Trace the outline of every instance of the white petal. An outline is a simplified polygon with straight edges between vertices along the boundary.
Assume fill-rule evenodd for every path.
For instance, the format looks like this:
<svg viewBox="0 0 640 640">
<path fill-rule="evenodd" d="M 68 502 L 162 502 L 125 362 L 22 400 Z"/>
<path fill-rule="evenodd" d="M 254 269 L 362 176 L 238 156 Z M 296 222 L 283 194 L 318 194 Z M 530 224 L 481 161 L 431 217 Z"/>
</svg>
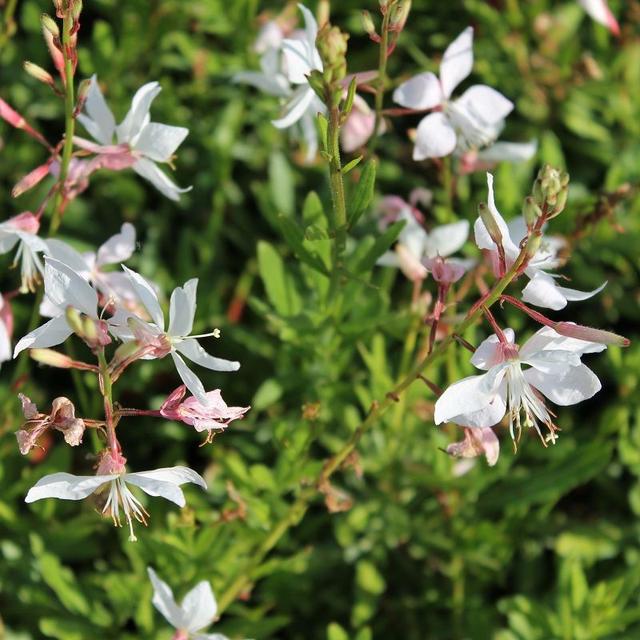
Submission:
<svg viewBox="0 0 640 640">
<path fill-rule="evenodd" d="M 456 86 L 470 74 L 473 66 L 473 27 L 467 27 L 448 47 L 445 52 L 440 67 L 440 78 L 442 85 L 442 89 L 446 98 L 450 97 Z"/>
<path fill-rule="evenodd" d="M 189 129 L 182 127 L 171 126 L 158 123 L 150 122 L 142 130 L 135 144 L 135 151 L 143 154 L 153 160 L 159 162 L 168 162 L 171 158 L 176 150 L 189 133 Z"/>
<path fill-rule="evenodd" d="M 172 351 L 171 356 L 174 362 L 177 371 L 181 379 L 193 396 L 194 395 L 200 403 L 206 406 L 207 402 L 206 393 L 201 381 L 189 368 L 184 361 L 176 351 Z"/>
<path fill-rule="evenodd" d="M 155 607 L 175 629 L 184 628 L 188 622 L 184 616 L 182 611 L 175 601 L 172 590 L 167 583 L 160 579 L 152 568 L 148 566 L 147 571 L 154 590 L 152 602 Z"/>
<path fill-rule="evenodd" d="M 181 353 L 192 361 L 211 370 L 227 372 L 237 371 L 240 367 L 240 363 L 236 361 L 231 361 L 224 359 L 215 357 L 207 353 L 198 342 L 196 339 L 190 338 L 176 343 L 176 349 Z"/>
<path fill-rule="evenodd" d="M 117 126 L 116 131 L 118 143 L 133 143 L 143 128 L 149 121 L 149 110 L 152 102 L 161 90 L 159 83 L 154 81 L 146 84 L 139 88 L 133 98 L 130 109 L 121 124 Z"/>
<path fill-rule="evenodd" d="M 487 173 L 488 195 L 487 204 L 490 212 L 501 234 L 503 247 L 508 258 L 515 259 L 519 252 L 510 235 L 508 227 L 504 219 L 496 207 L 495 200 L 492 174 Z M 490 236 L 488 231 L 480 218 L 478 218 L 474 225 L 475 242 L 480 249 L 495 250 L 496 246 Z"/>
<path fill-rule="evenodd" d="M 475 85 L 467 89 L 462 96 L 458 99 L 458 103 L 470 112 L 475 118 L 479 118 L 483 123 L 490 124 L 494 124 L 498 123 L 502 120 L 512 111 L 514 107 L 513 103 L 500 93 L 492 88 L 485 85 Z"/>
<path fill-rule="evenodd" d="M 398 242 L 406 247 L 411 254 L 417 259 L 421 259 L 423 255 L 427 238 L 427 233 L 411 212 L 409 208 L 406 207 L 401 210 L 397 220 L 406 222 L 398 237 Z"/>
<path fill-rule="evenodd" d="M 56 498 L 68 500 L 80 500 L 85 498 L 91 494 L 100 486 L 109 482 L 118 476 L 112 475 L 88 476 L 78 476 L 64 472 L 60 472 L 45 476 L 38 481 L 29 491 L 24 501 L 29 503 L 46 498 Z"/>
<path fill-rule="evenodd" d="M 45 270 L 44 277 L 45 291 L 50 301 L 60 308 L 65 309 L 70 306 L 93 318 L 97 318 L 97 305 L 98 301 L 97 294 L 93 287 L 70 267 L 56 259 L 48 257 L 45 260 Z"/>
<path fill-rule="evenodd" d="M 436 75 L 430 72 L 426 72 L 417 75 L 405 82 L 396 88 L 393 94 L 393 99 L 397 104 L 410 109 L 421 110 L 434 108 L 443 102 L 444 97 L 440 83 Z"/>
<path fill-rule="evenodd" d="M 485 149 L 478 152 L 478 160 L 485 162 L 499 162 L 503 161 L 514 162 L 522 162 L 531 159 L 537 151 L 538 145 L 536 139 L 526 143 L 502 142 L 497 142 Z"/>
<path fill-rule="evenodd" d="M 450 385 L 436 401 L 434 419 L 436 425 L 452 420 L 455 416 L 480 410 L 488 406 L 492 402 L 493 394 L 486 386 L 486 374 L 475 376 L 470 376 Z"/>
<path fill-rule="evenodd" d="M 308 108 L 312 105 L 315 94 L 313 90 L 308 86 L 301 86 L 294 92 L 285 105 L 284 115 L 280 118 L 272 121 L 272 123 L 276 128 L 285 129 L 290 127 L 302 118 Z"/>
<path fill-rule="evenodd" d="M 146 158 L 139 158 L 132 166 L 133 170 L 141 176 L 149 181 L 164 195 L 168 198 L 174 201 L 179 201 L 179 194 L 190 191 L 193 187 L 182 188 L 178 187 L 165 173 L 158 168 L 154 162 Z"/>
<path fill-rule="evenodd" d="M 7 328 L 4 322 L 0 321 L 0 362 L 4 362 L 12 359 L 12 353 L 11 338 L 7 330 Z"/>
<path fill-rule="evenodd" d="M 614 16 L 608 6 L 606 0 L 578 0 L 579 3 L 590 16 L 597 22 L 605 26 L 615 34 L 619 34 L 619 26 Z"/>
<path fill-rule="evenodd" d="M 73 332 L 69 326 L 64 315 L 56 317 L 42 325 L 19 340 L 15 347 L 13 356 L 14 358 L 23 350 L 29 348 L 43 348 L 55 346 L 65 341 Z"/>
<path fill-rule="evenodd" d="M 154 288 L 146 279 L 136 272 L 122 265 L 122 269 L 127 275 L 138 297 L 155 324 L 160 330 L 164 330 L 164 316 L 161 308 Z"/>
<path fill-rule="evenodd" d="M 456 134 L 447 117 L 441 112 L 436 112 L 429 115 L 422 119 L 417 128 L 413 159 L 417 161 L 429 158 L 434 158 L 447 156 L 453 152 L 455 148 L 457 139 Z"/>
<path fill-rule="evenodd" d="M 522 301 L 539 307 L 557 310 L 564 308 L 567 304 L 567 300 L 558 287 L 553 277 L 541 271 L 537 271 L 534 276 L 522 291 Z"/>
<path fill-rule="evenodd" d="M 193 470 L 186 467 L 177 466 L 142 472 L 129 473 L 124 476 L 125 482 L 132 484 L 141 488 L 146 494 L 156 497 L 162 497 L 176 504 L 182 508 L 185 504 L 185 499 L 182 491 L 179 486 L 186 483 L 194 483 L 206 489 L 206 484 L 203 478 Z"/>
<path fill-rule="evenodd" d="M 579 366 L 581 364 L 579 355 L 570 351 L 552 350 L 543 350 L 524 358 L 520 353 L 520 358 L 521 362 L 529 365 L 544 374 L 558 375 L 571 367 Z"/>
<path fill-rule="evenodd" d="M 591 397 L 601 389 L 600 381 L 594 373 L 583 363 L 578 366 L 568 368 L 559 374 L 545 373 L 533 368 L 523 372 L 525 379 L 553 402 L 562 406 L 573 405 Z"/>
<path fill-rule="evenodd" d="M 399 261 L 397 253 L 394 251 L 387 251 L 376 261 L 376 265 L 381 266 L 385 266 L 399 268 Z"/>
<path fill-rule="evenodd" d="M 563 336 L 550 327 L 543 327 L 534 334 L 520 349 L 520 357 L 523 359 L 527 358 L 538 352 L 545 350 L 553 350 L 570 351 L 580 356 L 587 353 L 597 353 L 607 349 L 606 345 L 579 339 Z"/>
<path fill-rule="evenodd" d="M 135 249 L 136 237 L 136 232 L 134 226 L 129 223 L 124 223 L 121 227 L 121 231 L 107 240 L 98 250 L 96 261 L 96 266 L 102 266 L 106 264 L 113 264 L 123 262 L 130 258 Z"/>
<path fill-rule="evenodd" d="M 90 267 L 82 254 L 63 241 L 54 238 L 47 240 L 47 254 L 65 264 L 84 279 L 88 281 L 89 277 Z"/>
<path fill-rule="evenodd" d="M 606 280 L 605 282 L 595 289 L 591 291 L 586 292 L 574 289 L 564 287 L 560 286 L 558 288 L 562 294 L 563 294 L 567 301 L 582 301 L 590 298 L 596 295 L 604 289 L 608 283 Z"/>
<path fill-rule="evenodd" d="M 500 362 L 502 358 L 499 348 L 500 343 L 498 337 L 494 334 L 485 339 L 477 348 L 470 361 L 476 367 L 483 370 L 488 370 Z M 505 328 L 504 333 L 509 343 L 513 344 L 515 339 L 514 331 L 510 328 Z"/>
<path fill-rule="evenodd" d="M 192 589 L 186 594 L 181 604 L 187 624 L 186 630 L 191 633 L 196 632 L 210 625 L 216 617 L 217 609 L 217 603 L 210 584 L 208 581 L 201 581 Z"/>
<path fill-rule="evenodd" d="M 229 640 L 227 636 L 221 634 L 215 633 L 213 634 L 199 634 L 193 637 L 193 640 Z"/>
<path fill-rule="evenodd" d="M 87 93 L 84 108 L 88 116 L 80 113 L 78 119 L 92 136 L 97 141 L 105 145 L 110 145 L 113 140 L 113 135 L 115 131 L 115 119 L 105 100 L 98 83 L 95 73 L 91 78 L 89 89 Z"/>
<path fill-rule="evenodd" d="M 170 303 L 169 323 L 168 334 L 172 336 L 186 336 L 191 333 L 196 309 L 196 293 L 199 279 L 195 278 L 190 280 L 182 287 L 176 287 L 172 293 Z"/>
<path fill-rule="evenodd" d="M 280 97 L 287 97 L 290 93 L 290 88 L 286 78 L 282 75 L 278 73 L 274 73 L 273 75 L 260 72 L 245 71 L 234 74 L 232 81 L 238 83 L 247 84 L 256 88 L 268 94 Z"/>
<path fill-rule="evenodd" d="M 287 39 L 283 41 L 282 50 L 284 61 L 284 71 L 289 81 L 294 84 L 302 84 L 307 85 L 307 76 L 312 72 L 312 67 L 307 43 L 301 40 L 295 39 Z"/>
<path fill-rule="evenodd" d="M 119 272 L 110 272 L 108 273 L 100 273 L 96 275 L 95 282 L 96 286 L 103 295 L 107 298 L 111 298 L 117 305 L 124 301 L 128 302 L 137 303 L 137 297 L 136 292 L 126 274 Z"/>
<path fill-rule="evenodd" d="M 314 69 L 322 70 L 322 62 L 320 58 L 319 53 L 316 47 L 316 42 L 318 31 L 318 25 L 313 13 L 306 7 L 302 3 L 298 3 L 298 7 L 303 14 L 305 25 L 305 37 L 308 48 L 308 57 L 311 64 Z"/>
<path fill-rule="evenodd" d="M 427 236 L 425 243 L 425 252 L 427 257 L 434 257 L 438 256 L 445 257 L 449 256 L 459 250 L 467 240 L 469 232 L 469 222 L 465 220 L 454 223 L 440 226 L 433 229 Z"/>
</svg>

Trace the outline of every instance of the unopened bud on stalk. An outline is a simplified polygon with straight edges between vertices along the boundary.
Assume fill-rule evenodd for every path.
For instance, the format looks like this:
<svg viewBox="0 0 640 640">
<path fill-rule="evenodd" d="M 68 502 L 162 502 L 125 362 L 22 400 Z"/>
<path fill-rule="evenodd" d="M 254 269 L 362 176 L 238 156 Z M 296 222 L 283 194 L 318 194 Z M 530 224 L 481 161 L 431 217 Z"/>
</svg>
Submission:
<svg viewBox="0 0 640 640">
<path fill-rule="evenodd" d="M 607 345 L 613 345 L 622 347 L 626 347 L 630 345 L 629 339 L 614 333 L 569 322 L 558 322 L 553 325 L 553 329 L 561 335 L 586 341 L 594 342 Z"/>
<path fill-rule="evenodd" d="M 52 17 L 45 13 L 41 15 L 41 24 L 43 29 L 47 31 L 55 38 L 60 38 L 60 31 L 57 23 Z"/>
<path fill-rule="evenodd" d="M 399 32 L 403 30 L 411 7 L 411 0 L 398 0 L 391 8 L 391 13 L 389 22 L 389 26 L 392 31 Z"/>
<path fill-rule="evenodd" d="M 362 21 L 363 27 L 366 33 L 370 36 L 376 35 L 376 28 L 370 13 L 366 10 L 362 12 Z"/>
<path fill-rule="evenodd" d="M 540 207 L 535 201 L 534 197 L 530 196 L 527 196 L 524 201 L 522 209 L 522 214 L 524 218 L 528 228 L 532 228 L 536 223 L 542 214 L 542 211 Z"/>
<path fill-rule="evenodd" d="M 478 213 L 488 232 L 492 240 L 498 247 L 502 247 L 502 234 L 494 217 L 485 203 L 480 203 L 478 206 Z"/>
<path fill-rule="evenodd" d="M 61 19 L 64 18 L 64 13 L 66 4 L 66 0 L 53 0 L 53 4 L 55 8 L 56 12 L 56 16 Z"/>
<path fill-rule="evenodd" d="M 76 105 L 74 111 L 74 115 L 76 116 L 83 110 L 91 84 L 91 79 L 85 79 L 80 82 L 78 86 L 77 95 Z"/>
<path fill-rule="evenodd" d="M 67 307 L 65 314 L 66 320 L 73 332 L 80 337 L 83 337 L 83 324 L 81 314 L 78 310 L 72 307 Z"/>
<path fill-rule="evenodd" d="M 312 70 L 310 74 L 307 75 L 307 79 L 309 84 L 316 94 L 323 102 L 326 100 L 325 91 L 324 77 L 322 72 L 318 70 Z"/>
<path fill-rule="evenodd" d="M 542 234 L 538 232 L 531 236 L 527 242 L 526 249 L 526 260 L 528 261 L 532 259 L 536 255 L 540 248 L 542 240 Z"/>
<path fill-rule="evenodd" d="M 535 201 L 542 209 L 546 209 L 546 214 L 547 218 L 556 216 L 563 210 L 567 200 L 569 179 L 569 174 L 561 170 L 545 164 L 540 170 L 534 184 L 532 195 Z"/>
<path fill-rule="evenodd" d="M 323 74 L 325 82 L 330 85 L 340 82 L 346 76 L 347 66 L 346 60 L 347 44 L 349 35 L 341 32 L 339 28 L 327 23 L 318 31 L 316 43 L 323 65 Z"/>
<path fill-rule="evenodd" d="M 52 349 L 44 348 L 36 348 L 30 350 L 29 353 L 30 357 L 37 362 L 54 367 L 67 369 L 72 367 L 72 359 L 66 355 Z"/>
<path fill-rule="evenodd" d="M 72 307 L 68 307 L 65 313 L 67 322 L 75 334 L 79 337 L 93 350 L 103 347 L 111 343 L 111 339 L 108 333 L 107 323 L 102 320 L 89 317 L 82 314 L 77 310 Z"/>
<path fill-rule="evenodd" d="M 23 66 L 24 70 L 31 76 L 37 80 L 46 84 L 50 86 L 54 86 L 54 80 L 50 73 L 38 65 L 28 61 L 24 61 Z"/>
<path fill-rule="evenodd" d="M 72 14 L 74 21 L 78 20 L 83 8 L 83 0 L 72 0 L 71 8 Z"/>
</svg>

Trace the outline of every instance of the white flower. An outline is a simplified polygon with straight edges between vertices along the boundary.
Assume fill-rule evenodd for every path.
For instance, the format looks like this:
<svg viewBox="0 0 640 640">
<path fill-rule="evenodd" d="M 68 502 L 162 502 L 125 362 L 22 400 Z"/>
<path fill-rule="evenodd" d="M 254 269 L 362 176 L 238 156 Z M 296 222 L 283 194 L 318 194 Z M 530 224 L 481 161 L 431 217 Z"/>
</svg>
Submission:
<svg viewBox="0 0 640 640">
<path fill-rule="evenodd" d="M 151 321 L 146 322 L 129 313 L 120 310 L 111 320 L 113 333 L 125 342 L 136 340 L 142 345 L 149 347 L 148 358 L 161 358 L 170 354 L 180 377 L 191 393 L 204 405 L 208 405 L 208 399 L 201 381 L 187 366 L 181 356 L 185 356 L 193 362 L 214 371 L 237 371 L 241 364 L 212 356 L 203 349 L 196 338 L 206 336 L 189 336 L 192 330 L 196 307 L 197 278 L 187 281 L 183 287 L 176 287 L 172 293 L 170 301 L 169 326 L 166 331 L 164 316 L 156 292 L 149 282 L 137 273 L 127 268 L 123 264 L 123 269 L 127 275 L 141 303 L 149 314 Z M 215 331 L 211 335 L 217 336 L 219 332 Z"/>
<path fill-rule="evenodd" d="M 0 293 L 0 363 L 11 360 L 12 358 L 12 353 L 11 340 L 13 329 L 13 316 L 11 306 L 9 300 Z"/>
<path fill-rule="evenodd" d="M 27 348 L 43 348 L 58 345 L 65 341 L 74 331 L 68 323 L 65 312 L 68 307 L 72 307 L 97 322 L 102 322 L 98 316 L 98 295 L 93 287 L 70 267 L 53 258 L 45 257 L 44 283 L 46 296 L 58 310 L 58 314 L 50 320 L 19 340 L 14 349 L 14 358 L 23 350 Z"/>
<path fill-rule="evenodd" d="M 102 295 L 105 303 L 110 302 L 115 305 L 131 304 L 137 300 L 134 289 L 126 275 L 119 271 L 104 271 L 104 267 L 114 264 L 120 264 L 130 258 L 135 249 L 136 239 L 135 228 L 129 223 L 124 223 L 119 233 L 112 236 L 98 248 L 97 252 L 86 252 L 81 254 L 63 241 L 56 239 L 51 239 L 47 241 L 49 255 L 63 263 L 84 279 L 92 284 Z M 56 308 L 46 298 L 41 308 L 41 314 L 47 316 L 56 315 Z"/>
<path fill-rule="evenodd" d="M 130 109 L 122 122 L 118 125 L 102 94 L 95 75 L 91 79 L 84 108 L 86 112 L 79 115 L 78 119 L 97 142 L 106 147 L 113 145 L 114 135 L 118 145 L 126 145 L 133 158 L 132 168 L 140 175 L 151 182 L 159 191 L 172 200 L 179 200 L 179 194 L 190 190 L 192 188 L 181 189 L 170 180 L 157 166 L 155 162 L 168 163 L 176 150 L 188 134 L 188 128 L 171 126 L 150 121 L 149 111 L 152 102 L 162 89 L 157 82 L 151 82 L 144 85 L 134 95 Z M 77 143 L 82 147 L 82 139 L 76 139 Z M 100 153 L 99 149 L 89 148 Z"/>
<path fill-rule="evenodd" d="M 216 619 L 217 611 L 217 603 L 209 582 L 202 581 L 186 594 L 180 605 L 176 603 L 171 589 L 167 583 L 160 579 L 152 568 L 148 566 L 147 571 L 153 586 L 154 592 L 152 602 L 155 607 L 178 632 L 174 637 L 183 640 L 227 640 L 226 636 L 219 634 L 203 634 L 198 632 L 207 627 Z"/>
<path fill-rule="evenodd" d="M 565 243 L 560 238 L 544 238 L 537 252 L 529 262 L 525 274 L 531 279 L 523 290 L 522 300 L 536 306 L 558 310 L 564 308 L 568 301 L 579 301 L 587 299 L 597 294 L 606 286 L 607 281 L 593 291 L 585 292 L 558 285 L 556 281 L 557 276 L 547 273 L 546 269 L 556 269 L 560 264 L 558 253 Z M 501 233 L 503 246 L 508 269 L 520 253 L 519 244 L 528 232 L 523 218 L 517 218 L 508 225 L 496 207 L 493 186 L 493 176 L 487 173 L 488 189 L 488 207 Z M 497 248 L 483 222 L 479 217 L 474 224 L 475 240 L 478 247 L 494 253 Z"/>
<path fill-rule="evenodd" d="M 513 110 L 513 103 L 497 91 L 485 85 L 473 85 L 456 100 L 451 100 L 452 91 L 471 73 L 473 65 L 473 29 L 469 26 L 446 49 L 440 67 L 440 78 L 431 72 L 422 73 L 402 84 L 394 91 L 393 98 L 396 103 L 408 108 L 418 110 L 439 109 L 421 120 L 417 128 L 413 160 L 447 156 L 455 151 L 459 153 L 489 145 L 496 140 L 504 124 L 504 118 Z"/>
<path fill-rule="evenodd" d="M 42 263 L 38 255 L 39 252 L 46 252 L 47 248 L 45 241 L 38 237 L 39 221 L 37 217 L 30 212 L 24 212 L 11 218 L 0 224 L 0 255 L 9 252 L 18 244 L 18 249 L 15 256 L 15 263 L 21 260 L 21 292 L 34 291 L 40 275 L 43 271 Z"/>
<path fill-rule="evenodd" d="M 472 364 L 487 373 L 465 378 L 449 386 L 436 402 L 434 420 L 437 425 L 449 421 L 463 426 L 479 428 L 495 425 L 508 413 L 511 436 L 515 439 L 515 430 L 520 431 L 522 426 L 533 427 L 540 434 L 540 426 L 547 426 L 550 440 L 554 441 L 557 428 L 552 419 L 553 414 L 546 407 L 543 396 L 561 406 L 573 405 L 591 397 L 602 388 L 598 378 L 580 359 L 583 354 L 599 352 L 605 349 L 605 345 L 562 336 L 549 327 L 544 327 L 535 334 L 520 348 L 514 342 L 514 333 L 510 328 L 504 331 L 507 341 L 503 343 L 494 335 L 482 342 L 471 358 Z M 521 365 L 529 365 L 524 371 Z"/>
<path fill-rule="evenodd" d="M 132 493 L 126 484 L 137 486 L 149 495 L 162 497 L 182 507 L 185 505 L 185 498 L 180 486 L 185 483 L 194 483 L 206 489 L 206 483 L 200 475 L 191 469 L 179 466 L 134 473 L 125 473 L 123 463 L 120 472 L 90 476 L 79 476 L 62 472 L 48 475 L 40 479 L 28 492 L 24 502 L 30 503 L 45 498 L 55 498 L 67 500 L 79 500 L 84 499 L 104 485 L 109 485 L 109 494 L 102 512 L 110 515 L 117 526 L 121 526 L 120 515 L 120 507 L 123 511 L 130 531 L 129 541 L 137 540 L 133 532 L 133 519 L 145 525 L 148 514 L 139 500 Z"/>
<path fill-rule="evenodd" d="M 386 252 L 378 259 L 377 264 L 383 266 L 390 266 L 400 268 L 405 276 L 412 281 L 423 280 L 428 274 L 428 269 L 423 263 L 424 259 L 449 256 L 462 247 L 467 239 L 469 230 L 469 222 L 463 221 L 439 226 L 427 233 L 414 217 L 409 204 L 398 213 L 397 219 L 407 222 L 399 235 L 395 250 Z"/>
<path fill-rule="evenodd" d="M 608 6 L 606 0 L 578 0 L 579 3 L 590 16 L 597 22 L 608 28 L 614 35 L 619 36 L 620 34 L 620 29 L 617 21 Z"/>
</svg>

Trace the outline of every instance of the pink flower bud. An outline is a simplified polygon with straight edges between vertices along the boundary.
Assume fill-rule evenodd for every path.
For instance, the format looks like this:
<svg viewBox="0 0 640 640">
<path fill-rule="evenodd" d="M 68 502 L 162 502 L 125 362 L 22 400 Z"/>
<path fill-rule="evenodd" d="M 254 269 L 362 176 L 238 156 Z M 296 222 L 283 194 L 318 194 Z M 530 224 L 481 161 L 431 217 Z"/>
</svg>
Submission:
<svg viewBox="0 0 640 640">
<path fill-rule="evenodd" d="M 49 148 L 50 146 L 44 137 L 39 132 L 32 128 L 22 116 L 7 104 L 4 100 L 0 99 L 0 117 L 10 124 L 11 126 L 24 131 L 29 135 L 37 140 L 42 144 Z"/>
<path fill-rule="evenodd" d="M 105 449 L 101 454 L 99 463 L 96 471 L 96 475 L 118 475 L 125 472 L 126 459 L 120 452 L 109 449 Z"/>
<path fill-rule="evenodd" d="M 44 163 L 45 164 L 40 165 L 24 176 L 13 188 L 11 194 L 15 199 L 38 184 L 44 178 L 50 173 L 49 168 L 51 160 Z"/>
<path fill-rule="evenodd" d="M 626 347 L 630 345 L 629 339 L 614 333 L 573 323 L 569 322 L 559 322 L 552 325 L 553 329 L 561 335 L 591 342 L 595 342 L 600 344 L 611 345 Z"/>
<path fill-rule="evenodd" d="M 50 73 L 41 67 L 29 61 L 24 61 L 23 66 L 24 70 L 31 76 L 37 80 L 52 87 L 55 86 L 54 80 Z"/>
<path fill-rule="evenodd" d="M 423 261 L 424 266 L 430 271 L 435 281 L 440 284 L 449 285 L 460 279 L 464 274 L 466 270 L 463 264 L 437 256 L 434 258 L 428 258 Z"/>
</svg>

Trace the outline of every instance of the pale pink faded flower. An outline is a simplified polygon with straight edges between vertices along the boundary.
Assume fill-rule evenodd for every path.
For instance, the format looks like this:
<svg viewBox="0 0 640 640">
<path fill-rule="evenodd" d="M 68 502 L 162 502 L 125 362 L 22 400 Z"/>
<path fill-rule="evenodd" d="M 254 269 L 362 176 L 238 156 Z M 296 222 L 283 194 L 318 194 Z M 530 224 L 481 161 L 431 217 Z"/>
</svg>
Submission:
<svg viewBox="0 0 640 640">
<path fill-rule="evenodd" d="M 40 227 L 39 219 L 33 213 L 26 211 L 11 218 L 0 224 L 0 254 L 10 252 L 17 244 L 18 247 L 13 264 L 21 263 L 21 285 L 20 290 L 24 293 L 35 290 L 35 286 L 43 272 L 43 265 L 38 254 L 47 251 L 47 246 L 44 240 L 37 235 Z"/>
<path fill-rule="evenodd" d="M 470 261 L 464 260 L 458 260 L 450 258 L 443 258 L 439 255 L 434 258 L 427 258 L 423 259 L 423 263 L 426 269 L 430 272 L 437 283 L 445 285 L 450 285 L 456 282 L 462 277 L 469 267 Z"/>
<path fill-rule="evenodd" d="M 176 630 L 173 640 L 228 640 L 226 636 L 219 634 L 204 634 L 199 632 L 216 620 L 218 607 L 214 594 L 208 581 L 201 581 L 186 594 L 180 605 L 176 602 L 172 591 L 168 584 L 159 578 L 152 568 L 148 566 L 147 571 L 154 590 L 152 602 L 155 607 Z"/>
<path fill-rule="evenodd" d="M 573 405 L 592 397 L 602 388 L 599 379 L 580 359 L 583 354 L 599 352 L 606 349 L 606 345 L 562 336 L 547 326 L 537 332 L 520 348 L 514 341 L 514 333 L 510 328 L 504 331 L 505 343 L 494 334 L 480 344 L 471 359 L 472 364 L 487 373 L 465 378 L 449 386 L 436 402 L 434 419 L 435 423 L 452 422 L 466 427 L 481 428 L 498 424 L 507 413 L 511 436 L 515 439 L 523 427 L 532 427 L 542 436 L 540 427 L 545 426 L 549 432 L 546 439 L 555 442 L 557 428 L 553 421 L 553 414 L 545 405 L 544 396 L 560 406 Z M 522 365 L 530 367 L 523 370 Z"/>
<path fill-rule="evenodd" d="M 604 26 L 616 36 L 620 36 L 620 28 L 616 19 L 605 0 L 578 0 L 579 3 L 591 18 Z"/>
<path fill-rule="evenodd" d="M 75 417 L 75 408 L 72 402 L 66 397 L 55 398 L 52 405 L 50 414 L 40 413 L 34 403 L 25 395 L 19 394 L 24 416 L 27 420 L 16 434 L 20 451 L 24 456 L 33 449 L 44 432 L 52 428 L 62 432 L 65 440 L 70 446 L 77 446 L 81 443 L 85 428 L 84 420 Z"/>
<path fill-rule="evenodd" d="M 0 294 L 0 363 L 11 360 L 12 358 L 12 351 L 11 342 L 13 331 L 13 314 L 9 300 L 6 295 Z"/>
<path fill-rule="evenodd" d="M 110 515 L 116 526 L 121 526 L 120 509 L 122 509 L 130 531 L 129 541 L 137 541 L 133 529 L 133 519 L 145 525 L 149 515 L 142 504 L 133 494 L 127 485 L 130 484 L 139 487 L 144 492 L 153 497 L 162 497 L 182 507 L 186 504 L 185 497 L 180 487 L 184 483 L 194 483 L 206 490 L 206 484 L 203 478 L 190 468 L 180 466 L 133 473 L 126 473 L 126 459 L 119 454 L 107 450 L 102 457 L 98 470 L 98 474 L 94 476 L 78 476 L 63 472 L 51 474 L 43 477 L 29 490 L 24 502 L 30 503 L 45 498 L 56 498 L 66 500 L 81 500 L 108 485 L 108 497 L 101 513 Z"/>
<path fill-rule="evenodd" d="M 446 452 L 453 457 L 468 459 L 484 455 L 489 466 L 494 466 L 499 458 L 500 447 L 498 438 L 490 427 L 470 429 L 472 428 L 464 428 L 464 440 L 451 444 L 446 447 Z"/>
<path fill-rule="evenodd" d="M 372 135 L 374 131 L 376 117 L 375 113 L 361 96 L 355 94 L 352 110 L 340 131 L 340 139 L 343 150 L 349 154 L 364 146 Z M 378 133 L 383 134 L 386 128 L 384 121 L 380 121 Z"/>
<path fill-rule="evenodd" d="M 229 407 L 223 399 L 219 389 L 207 392 L 205 396 L 207 403 L 203 404 L 196 398 L 192 396 L 184 400 L 187 389 L 183 384 L 170 394 L 160 408 L 161 415 L 167 419 L 180 421 L 192 426 L 199 432 L 208 431 L 210 438 L 215 432 L 224 430 L 232 421 L 242 418 L 251 407 Z"/>
</svg>

